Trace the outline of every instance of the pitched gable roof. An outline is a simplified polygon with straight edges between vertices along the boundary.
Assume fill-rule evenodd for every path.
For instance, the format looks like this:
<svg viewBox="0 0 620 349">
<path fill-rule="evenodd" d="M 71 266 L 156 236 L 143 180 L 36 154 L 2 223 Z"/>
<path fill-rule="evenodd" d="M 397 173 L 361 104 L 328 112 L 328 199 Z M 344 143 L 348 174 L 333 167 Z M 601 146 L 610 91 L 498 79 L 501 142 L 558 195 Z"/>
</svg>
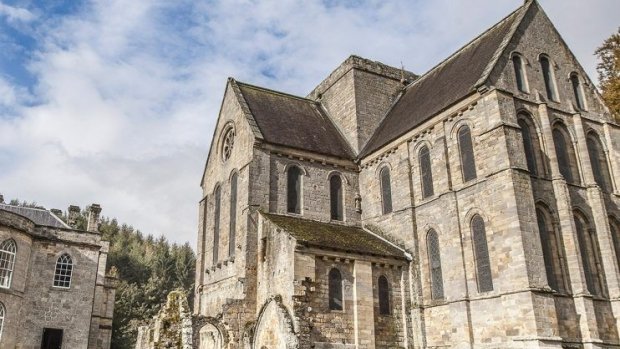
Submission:
<svg viewBox="0 0 620 349">
<path fill-rule="evenodd" d="M 0 204 L 0 209 L 14 213 L 29 219 L 37 225 L 44 226 L 59 228 L 71 228 L 66 224 L 59 218 L 51 212 L 45 209 L 32 208 L 28 207 L 15 206 L 3 204 Z"/>
<path fill-rule="evenodd" d="M 237 82 L 242 95 L 265 141 L 269 143 L 295 148 L 346 159 L 353 159 L 354 155 L 348 144 L 332 122 L 323 111 L 318 103 L 312 100 L 283 93 L 243 83 Z"/>
<path fill-rule="evenodd" d="M 283 229 L 296 239 L 298 244 L 310 247 L 322 248 L 326 248 L 330 250 L 339 250 L 345 252 L 351 252 L 404 259 L 408 258 L 406 252 L 369 231 L 359 227 L 336 224 L 326 223 L 299 218 L 265 213 L 260 213 L 267 219 L 277 226 Z"/>
<path fill-rule="evenodd" d="M 465 97 L 476 91 L 476 87 L 485 82 L 486 78 L 504 47 L 512 36 L 523 15 L 532 2 L 528 1 L 525 5 L 519 8 L 412 83 L 408 87 L 384 118 L 377 130 L 365 146 L 360 156 L 365 156 L 373 152 L 429 119 Z"/>
</svg>

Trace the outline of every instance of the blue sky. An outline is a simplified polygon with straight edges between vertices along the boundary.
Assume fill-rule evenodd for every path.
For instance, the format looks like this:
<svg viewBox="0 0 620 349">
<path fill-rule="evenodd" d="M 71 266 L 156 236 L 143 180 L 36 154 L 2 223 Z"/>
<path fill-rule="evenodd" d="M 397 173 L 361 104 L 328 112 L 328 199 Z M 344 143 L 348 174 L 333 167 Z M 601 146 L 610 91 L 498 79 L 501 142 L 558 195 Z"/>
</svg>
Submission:
<svg viewBox="0 0 620 349">
<path fill-rule="evenodd" d="M 294 1 L 92 0 L 0 1 L 0 186 L 3 197 L 37 202 L 49 208 L 65 208 L 70 204 L 86 205 L 95 201 L 103 206 L 103 215 L 114 216 L 152 235 L 164 234 L 174 241 L 195 243 L 199 182 L 227 77 L 304 96 L 351 53 L 361 56 L 422 73 L 522 4 L 523 0 L 498 0 Z M 594 49 L 619 26 L 620 0 L 543 0 L 539 1 L 587 71 L 596 80 Z"/>
</svg>

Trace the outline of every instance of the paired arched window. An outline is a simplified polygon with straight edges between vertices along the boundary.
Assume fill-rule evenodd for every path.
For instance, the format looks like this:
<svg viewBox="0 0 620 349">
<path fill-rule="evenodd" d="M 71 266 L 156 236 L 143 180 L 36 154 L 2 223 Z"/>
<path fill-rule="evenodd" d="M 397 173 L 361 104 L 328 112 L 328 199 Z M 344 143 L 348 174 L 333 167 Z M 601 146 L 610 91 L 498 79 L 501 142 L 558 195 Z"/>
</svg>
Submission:
<svg viewBox="0 0 620 349">
<path fill-rule="evenodd" d="M 329 178 L 330 186 L 330 211 L 331 219 L 341 221 L 344 219 L 343 208 L 343 193 L 342 178 L 338 175 L 333 175 Z"/>
<path fill-rule="evenodd" d="M 485 224 L 481 216 L 475 215 L 471 220 L 471 227 L 474 249 L 474 253 L 477 275 L 478 286 L 479 292 L 487 292 L 493 290 L 493 284 L 491 267 L 486 234 Z"/>
<path fill-rule="evenodd" d="M 0 302 L 0 341 L 2 338 L 3 328 L 4 322 L 6 315 L 6 310 L 4 304 Z"/>
<path fill-rule="evenodd" d="M 235 255 L 236 235 L 236 221 L 237 199 L 237 187 L 238 177 L 237 173 L 234 173 L 231 178 L 230 183 L 230 214 L 229 237 L 229 256 L 231 257 Z"/>
<path fill-rule="evenodd" d="M 328 286 L 329 308 L 331 310 L 343 310 L 343 290 L 342 277 L 340 271 L 336 268 L 332 268 L 329 273 L 328 278 Z"/>
<path fill-rule="evenodd" d="M 389 168 L 386 166 L 381 169 L 380 174 L 380 184 L 382 204 L 382 210 L 383 214 L 386 214 L 392 212 L 392 204 L 391 185 L 391 181 L 390 172 Z"/>
<path fill-rule="evenodd" d="M 422 190 L 422 197 L 424 198 L 432 196 L 434 193 L 431 163 L 429 148 L 425 145 L 420 148 L 418 156 L 419 160 L 420 171 Z"/>
<path fill-rule="evenodd" d="M 444 291 L 443 286 L 441 262 L 440 251 L 440 247 L 438 239 L 438 235 L 435 230 L 431 229 L 427 235 L 427 247 L 428 253 L 430 274 L 431 284 L 431 295 L 432 299 L 444 299 Z"/>
<path fill-rule="evenodd" d="M 578 240 L 583 269 L 585 276 L 587 289 L 592 294 L 602 296 L 602 270 L 599 269 L 600 265 L 600 252 L 596 238 L 595 232 L 591 229 L 588 220 L 581 214 L 575 211 L 574 219 Z"/>
<path fill-rule="evenodd" d="M 583 93 L 583 89 L 580 81 L 579 76 L 577 73 L 573 73 L 570 75 L 570 79 L 577 108 L 580 110 L 585 110 L 586 108 L 585 101 Z"/>
<path fill-rule="evenodd" d="M 17 249 L 15 241 L 12 239 L 7 239 L 0 244 L 0 287 L 5 288 L 10 288 L 11 284 L 12 278 L 15 262 L 15 258 Z"/>
<path fill-rule="evenodd" d="M 612 191 L 612 184 L 608 165 L 605 152 L 598 136 L 594 132 L 590 132 L 587 137 L 586 141 L 593 175 L 596 182 L 601 188 L 603 191 L 610 192 Z"/>
<path fill-rule="evenodd" d="M 526 80 L 524 63 L 522 58 L 519 54 L 514 54 L 512 59 L 517 87 L 521 92 L 528 92 L 527 88 L 527 84 Z"/>
<path fill-rule="evenodd" d="M 69 288 L 71 284 L 72 275 L 73 267 L 73 262 L 71 256 L 66 253 L 60 256 L 57 260 L 55 270 L 53 286 L 58 287 L 65 288 Z"/>
<path fill-rule="evenodd" d="M 300 214 L 301 212 L 302 183 L 302 172 L 300 168 L 296 166 L 290 166 L 287 172 L 287 212 L 292 213 Z"/>
<path fill-rule="evenodd" d="M 460 154 L 460 158 L 462 170 L 463 182 L 467 182 L 476 178 L 477 177 L 476 170 L 472 139 L 471 134 L 470 128 L 466 124 L 458 129 L 458 141 Z"/>
<path fill-rule="evenodd" d="M 391 311 L 390 302 L 389 283 L 386 277 L 382 275 L 378 279 L 378 289 L 379 311 L 380 315 L 390 315 Z"/>
<path fill-rule="evenodd" d="M 557 101 L 558 97 L 551 63 L 548 57 L 544 56 L 541 56 L 540 59 L 541 68 L 546 90 L 548 100 Z"/>
<path fill-rule="evenodd" d="M 219 240 L 220 234 L 221 198 L 221 187 L 218 185 L 215 190 L 214 195 L 214 226 L 213 241 L 213 245 L 212 254 L 213 252 L 212 264 L 216 265 L 219 259 Z"/>
<path fill-rule="evenodd" d="M 609 217 L 610 231 L 612 238 L 614 246 L 614 249 L 619 270 L 620 270 L 620 222 L 616 219 L 613 217 Z"/>
<path fill-rule="evenodd" d="M 544 175 L 543 157 L 541 152 L 539 139 L 533 122 L 532 121 L 530 116 L 524 113 L 520 113 L 518 116 L 518 124 L 521 129 L 522 138 L 526 159 L 528 169 L 532 175 Z"/>
<path fill-rule="evenodd" d="M 552 134 L 558 162 L 559 170 L 562 175 L 567 182 L 575 184 L 579 184 L 579 175 L 577 167 L 577 162 L 574 149 L 567 130 L 564 125 L 556 125 L 553 130 Z"/>
<path fill-rule="evenodd" d="M 563 267 L 561 263 L 560 256 L 562 252 L 555 230 L 551 221 L 551 217 L 546 209 L 537 206 L 536 211 L 537 220 L 546 272 L 548 284 L 553 290 L 564 291 L 564 282 Z"/>
</svg>

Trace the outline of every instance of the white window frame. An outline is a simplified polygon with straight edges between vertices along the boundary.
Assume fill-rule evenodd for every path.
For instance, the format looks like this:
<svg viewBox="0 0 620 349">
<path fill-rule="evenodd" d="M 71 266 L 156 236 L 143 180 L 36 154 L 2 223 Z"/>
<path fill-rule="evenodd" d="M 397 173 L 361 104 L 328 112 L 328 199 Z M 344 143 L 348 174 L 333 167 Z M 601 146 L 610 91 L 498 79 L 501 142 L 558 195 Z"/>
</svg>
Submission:
<svg viewBox="0 0 620 349">
<path fill-rule="evenodd" d="M 62 253 L 56 260 L 54 269 L 53 286 L 55 288 L 66 289 L 70 289 L 71 287 L 73 276 L 73 268 L 74 266 L 73 259 L 69 253 Z M 62 285 L 56 285 L 57 280 L 57 276 L 67 276 L 63 275 L 57 273 L 60 262 L 62 257 L 68 257 L 70 263 L 64 263 L 60 265 L 63 266 L 70 265 L 71 267 L 70 271 L 68 275 L 68 286 Z M 59 283 L 66 283 L 66 281 L 62 281 L 58 280 Z"/>
<path fill-rule="evenodd" d="M 0 244 L 1 248 L 0 249 L 0 253 L 3 256 L 7 256 L 7 264 L 9 264 L 9 268 L 3 268 L 2 270 L 7 272 L 8 276 L 4 284 L 0 283 L 0 288 L 4 288 L 7 289 L 11 287 L 12 281 L 12 277 L 14 272 L 17 247 L 16 242 L 12 239 L 7 239 Z M 5 249 L 5 244 L 12 244 L 13 250 Z"/>
</svg>

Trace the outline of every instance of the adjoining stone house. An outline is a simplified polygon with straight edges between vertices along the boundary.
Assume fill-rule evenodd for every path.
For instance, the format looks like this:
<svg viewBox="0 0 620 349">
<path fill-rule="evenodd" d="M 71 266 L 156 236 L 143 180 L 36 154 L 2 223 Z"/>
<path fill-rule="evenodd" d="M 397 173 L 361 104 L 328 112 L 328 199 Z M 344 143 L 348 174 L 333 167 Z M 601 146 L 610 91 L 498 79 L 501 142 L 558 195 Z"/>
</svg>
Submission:
<svg viewBox="0 0 620 349">
<path fill-rule="evenodd" d="M 0 204 L 0 349 L 109 349 L 110 344 L 115 293 L 115 279 L 113 275 L 105 275 L 106 263 L 109 243 L 102 240 L 101 235 L 97 230 L 101 206 L 94 204 L 90 206 L 87 231 L 77 230 L 66 224 L 54 213 L 48 210 Z M 75 220 L 79 213 L 79 207 L 72 205 L 69 209 L 69 221 Z"/>
<path fill-rule="evenodd" d="M 620 127 L 613 119 L 592 83 L 536 0 L 528 2 L 423 75 L 419 76 L 352 55 L 304 98 L 228 80 L 201 184 L 204 199 L 200 200 L 195 314 L 200 319 L 198 348 L 615 348 L 619 346 L 620 286 Z"/>
</svg>

